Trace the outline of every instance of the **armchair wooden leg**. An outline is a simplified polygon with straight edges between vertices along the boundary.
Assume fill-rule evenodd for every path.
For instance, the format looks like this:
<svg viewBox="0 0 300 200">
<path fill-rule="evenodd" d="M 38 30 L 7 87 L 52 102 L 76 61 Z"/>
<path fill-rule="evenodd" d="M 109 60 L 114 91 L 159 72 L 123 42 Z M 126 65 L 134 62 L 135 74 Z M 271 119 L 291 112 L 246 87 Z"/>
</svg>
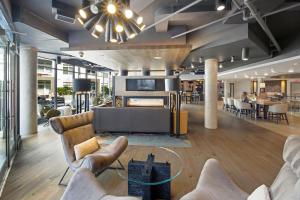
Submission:
<svg viewBox="0 0 300 200">
<path fill-rule="evenodd" d="M 67 186 L 67 184 L 63 184 L 62 182 L 67 173 L 69 169 L 69 168 L 68 166 L 64 173 L 59 182 L 58 185 L 63 186 Z"/>
</svg>

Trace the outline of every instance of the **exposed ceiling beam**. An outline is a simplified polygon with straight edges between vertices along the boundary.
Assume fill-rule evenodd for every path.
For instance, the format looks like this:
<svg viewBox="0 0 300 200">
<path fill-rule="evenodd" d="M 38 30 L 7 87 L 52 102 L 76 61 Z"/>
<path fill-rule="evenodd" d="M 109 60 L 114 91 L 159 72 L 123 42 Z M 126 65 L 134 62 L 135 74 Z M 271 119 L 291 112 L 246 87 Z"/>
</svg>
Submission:
<svg viewBox="0 0 300 200">
<path fill-rule="evenodd" d="M 240 10 L 242 8 L 238 2 L 236 1 L 238 0 L 232 0 L 233 4 Z"/>
<path fill-rule="evenodd" d="M 165 17 L 146 27 L 144 30 L 145 31 L 150 29 L 151 28 L 156 26 L 156 25 L 161 23 L 165 21 L 179 13 L 182 12 L 187 9 L 193 6 L 202 1 L 204 0 L 197 0 L 193 2 L 180 9 L 173 13 L 169 15 L 168 15 Z"/>
<path fill-rule="evenodd" d="M 204 25 L 199 26 L 189 30 L 185 32 L 181 33 L 177 35 L 172 36 L 171 38 L 174 39 L 185 35 L 192 32 L 208 27 L 217 23 L 221 22 L 229 17 L 232 17 L 238 15 L 242 13 L 242 11 L 239 11 L 229 16 L 226 16 L 211 22 Z"/>
<path fill-rule="evenodd" d="M 248 0 L 244 0 L 245 5 L 248 7 L 252 15 L 256 20 L 261 27 L 265 32 L 266 34 L 272 42 L 276 48 L 278 52 L 281 52 L 281 48 L 279 44 L 269 28 L 256 8 L 253 4 L 252 1 Z"/>
<path fill-rule="evenodd" d="M 263 17 L 265 17 L 275 14 L 289 10 L 300 6 L 300 3 L 295 3 L 295 4 L 288 6 L 286 6 L 282 8 L 276 10 L 263 15 Z"/>
<path fill-rule="evenodd" d="M 228 18 L 228 16 L 226 16 L 224 17 L 219 19 L 211 22 L 207 24 L 199 26 L 179 34 L 175 35 L 170 38 L 174 39 L 180 37 L 195 31 L 200 30 L 207 27 L 223 21 L 224 20 Z M 300 6 L 300 3 L 296 3 L 290 6 L 287 6 L 283 8 L 281 8 L 277 10 L 264 14 L 262 17 L 266 17 L 271 15 L 286 11 L 287 10 L 295 8 Z M 232 14 L 229 18 L 237 15 L 242 13 L 242 11 L 238 11 L 237 13 Z M 251 19 L 255 17 L 251 16 L 248 18 Z"/>
</svg>

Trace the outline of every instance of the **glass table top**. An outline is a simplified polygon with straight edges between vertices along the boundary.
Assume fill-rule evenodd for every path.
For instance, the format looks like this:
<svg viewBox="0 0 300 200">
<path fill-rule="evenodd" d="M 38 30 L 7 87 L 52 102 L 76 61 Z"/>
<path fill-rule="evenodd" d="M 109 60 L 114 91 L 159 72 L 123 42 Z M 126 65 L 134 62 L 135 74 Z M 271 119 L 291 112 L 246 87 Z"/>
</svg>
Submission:
<svg viewBox="0 0 300 200">
<path fill-rule="evenodd" d="M 119 158 L 120 163 L 121 162 L 125 169 L 116 169 L 117 173 L 121 178 L 137 184 L 151 186 L 155 185 L 159 185 L 170 182 L 180 175 L 182 171 L 183 167 L 183 161 L 180 155 L 174 151 L 170 149 L 163 147 L 129 147 Z M 148 179 L 141 179 L 141 175 L 147 173 L 149 168 L 146 164 L 148 157 L 151 159 L 154 159 L 154 163 L 159 164 L 156 166 L 169 166 L 170 172 L 168 176 L 164 176 L 164 175 L 153 178 Z M 137 164 L 138 167 L 133 168 L 129 166 L 129 162 Z M 160 173 L 154 172 L 155 175 Z"/>
</svg>

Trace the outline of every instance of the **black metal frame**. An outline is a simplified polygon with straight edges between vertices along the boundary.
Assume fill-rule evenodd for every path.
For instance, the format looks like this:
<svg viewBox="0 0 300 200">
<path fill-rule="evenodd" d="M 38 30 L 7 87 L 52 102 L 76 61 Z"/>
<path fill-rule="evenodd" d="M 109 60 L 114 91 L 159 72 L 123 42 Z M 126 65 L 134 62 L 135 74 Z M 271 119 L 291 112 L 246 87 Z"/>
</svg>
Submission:
<svg viewBox="0 0 300 200">
<path fill-rule="evenodd" d="M 122 167 L 112 167 L 110 166 L 105 168 L 99 172 L 94 175 L 97 177 L 105 171 L 109 169 L 110 170 L 117 170 L 115 169 L 121 170 L 125 170 L 125 168 L 123 164 L 121 163 L 119 159 L 117 160 L 118 164 Z M 60 186 L 66 186 L 69 184 L 66 184 L 62 183 L 63 180 L 70 168 L 69 166 L 68 166 L 60 180 L 58 184 Z"/>
</svg>

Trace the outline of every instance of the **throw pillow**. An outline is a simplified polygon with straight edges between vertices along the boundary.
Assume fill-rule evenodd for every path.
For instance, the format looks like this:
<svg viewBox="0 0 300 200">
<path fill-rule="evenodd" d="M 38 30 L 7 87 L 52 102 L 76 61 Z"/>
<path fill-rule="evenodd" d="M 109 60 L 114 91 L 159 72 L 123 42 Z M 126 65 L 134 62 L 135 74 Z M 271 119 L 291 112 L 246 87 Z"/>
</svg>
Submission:
<svg viewBox="0 0 300 200">
<path fill-rule="evenodd" d="M 270 200 L 270 196 L 269 191 L 266 185 L 261 185 L 261 186 L 255 189 L 250 195 L 247 199 L 248 200 Z"/>
<path fill-rule="evenodd" d="M 100 147 L 96 138 L 97 137 L 94 137 L 92 138 L 74 146 L 74 148 L 76 160 L 79 160 L 87 155 L 92 153 L 98 150 Z"/>
</svg>

